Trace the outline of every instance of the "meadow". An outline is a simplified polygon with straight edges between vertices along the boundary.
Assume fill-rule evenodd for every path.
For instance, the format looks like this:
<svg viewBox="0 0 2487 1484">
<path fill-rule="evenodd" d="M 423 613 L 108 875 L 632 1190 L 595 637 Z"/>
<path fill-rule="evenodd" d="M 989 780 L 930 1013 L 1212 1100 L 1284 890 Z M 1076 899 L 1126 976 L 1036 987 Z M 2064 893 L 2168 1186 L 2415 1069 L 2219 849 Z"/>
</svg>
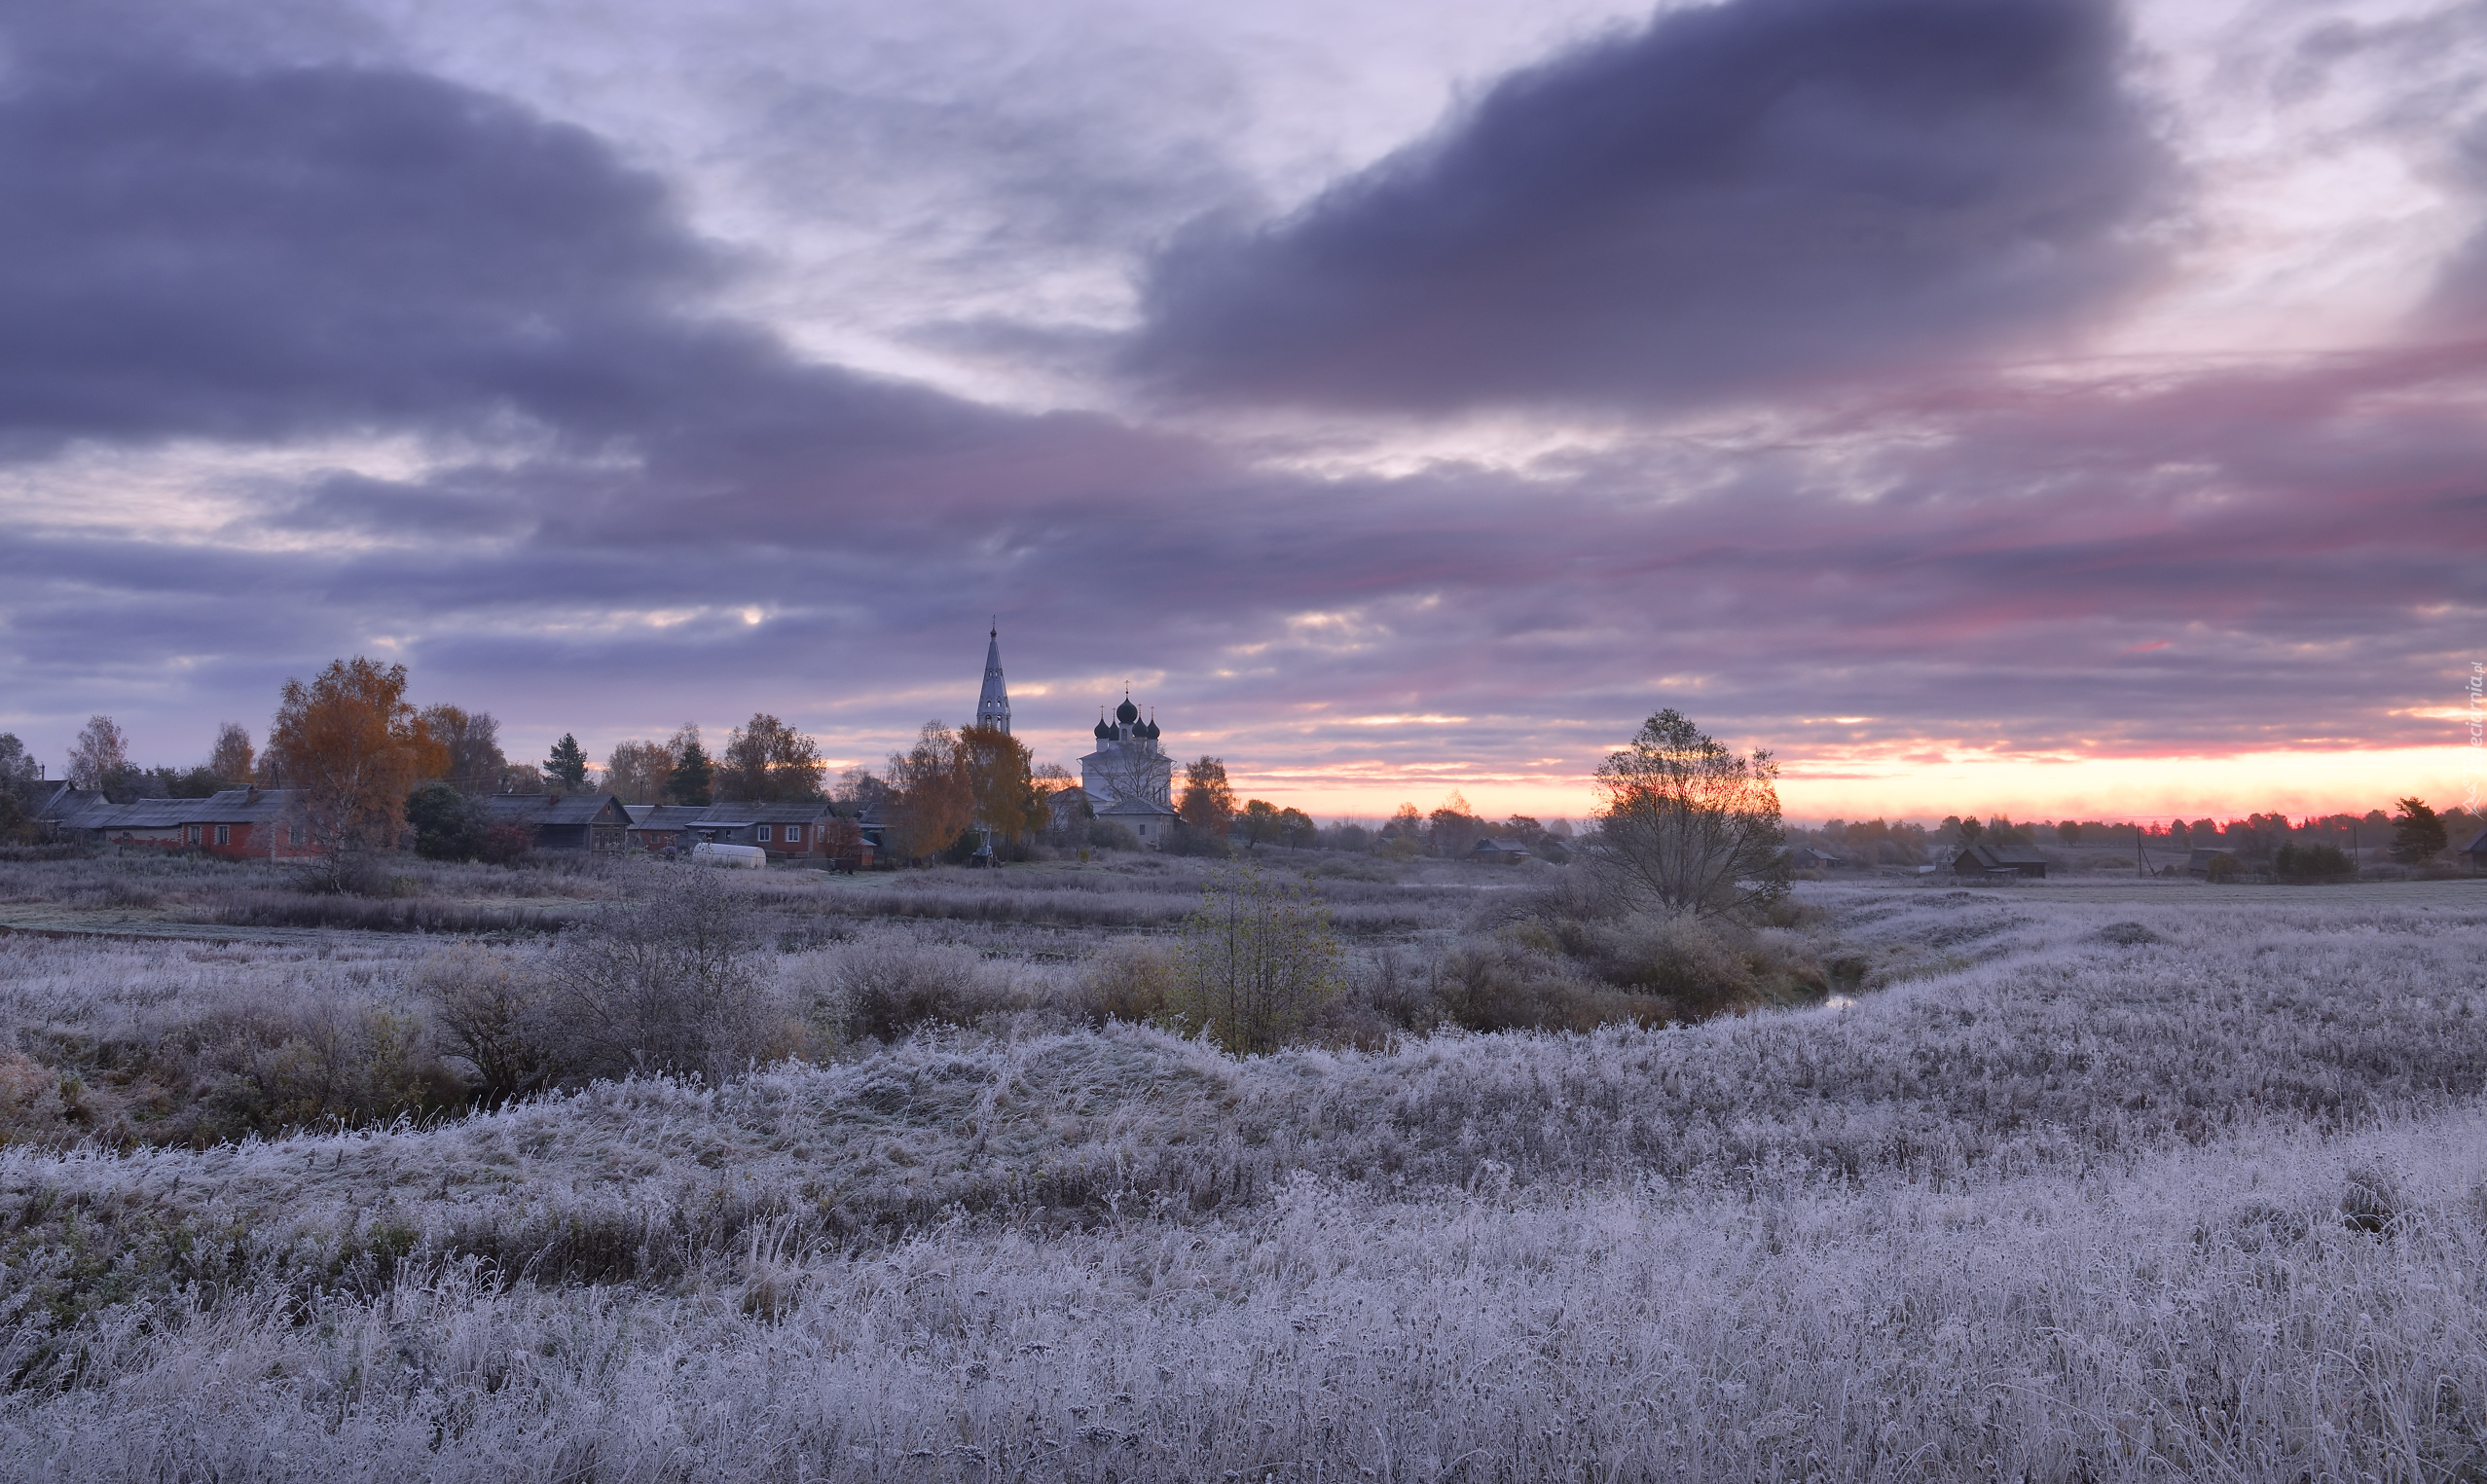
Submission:
<svg viewBox="0 0 2487 1484">
<path fill-rule="evenodd" d="M 8 1147 L 0 1150 L 0 1459 L 9 1477 L 123 1479 L 2482 1479 L 2487 1462 L 2487 892 L 2465 881 L 2297 888 L 2090 882 L 1995 889 L 1807 882 L 1779 922 L 1720 942 L 1572 921 L 1561 875 L 1291 861 L 1335 903 L 1350 994 L 1301 1047 L 1247 1059 L 1121 1013 L 1202 882 L 1189 862 L 831 880 L 769 874 L 744 908 L 777 1058 L 708 1075 L 581 1076 L 493 1108 L 457 1103 L 438 986 L 546 958 L 638 889 L 628 874 L 445 872 L 401 900 L 541 914 L 464 929 L 226 921 L 237 898 L 291 913 L 282 884 L 163 863 L 77 859 L 0 866 L 0 991 Z M 1682 975 L 1691 961 L 1733 983 L 1705 1001 Z"/>
</svg>

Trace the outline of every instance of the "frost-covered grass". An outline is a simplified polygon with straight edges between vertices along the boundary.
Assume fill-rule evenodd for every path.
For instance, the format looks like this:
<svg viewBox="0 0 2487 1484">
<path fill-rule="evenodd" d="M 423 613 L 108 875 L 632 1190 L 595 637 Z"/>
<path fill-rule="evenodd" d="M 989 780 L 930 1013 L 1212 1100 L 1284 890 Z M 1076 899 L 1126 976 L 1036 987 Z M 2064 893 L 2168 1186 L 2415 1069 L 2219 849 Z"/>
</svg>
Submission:
<svg viewBox="0 0 2487 1484">
<path fill-rule="evenodd" d="M 1659 1031 L 1431 1036 L 1371 1054 L 1301 1050 L 1245 1063 L 1143 1028 L 928 1035 L 829 1067 L 782 1068 L 713 1088 L 633 1081 L 442 1124 L 114 1155 L 21 1148 L 0 1153 L 0 1307 L 12 1328 L 0 1469 L 55 1477 L 1111 1478 L 2478 1478 L 2487 1461 L 2487 895 L 2381 889 L 2256 897 L 1808 888 L 1822 927 L 1861 962 L 1855 1003 Z"/>
</svg>

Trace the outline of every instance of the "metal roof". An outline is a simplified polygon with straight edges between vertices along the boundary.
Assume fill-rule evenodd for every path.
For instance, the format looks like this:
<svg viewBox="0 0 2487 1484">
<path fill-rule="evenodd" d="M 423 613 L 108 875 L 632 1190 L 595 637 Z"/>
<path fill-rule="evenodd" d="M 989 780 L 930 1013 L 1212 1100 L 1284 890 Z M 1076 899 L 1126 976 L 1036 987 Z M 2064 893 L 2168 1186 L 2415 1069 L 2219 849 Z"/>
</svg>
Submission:
<svg viewBox="0 0 2487 1484">
<path fill-rule="evenodd" d="M 715 827 L 732 827 L 759 823 L 810 823 L 833 814 L 833 807 L 825 800 L 787 802 L 720 802 L 709 808 L 692 824 Z"/>
<path fill-rule="evenodd" d="M 485 796 L 478 801 L 496 821 L 530 823 L 539 826 L 585 825 L 614 818 L 628 819 L 617 798 L 608 793 L 546 794 L 499 794 Z"/>
<path fill-rule="evenodd" d="M 222 790 L 206 798 L 140 800 L 115 805 L 93 790 L 67 790 L 49 806 L 45 817 L 59 828 L 92 830 L 177 828 L 189 824 L 257 823 L 281 818 L 295 800 L 295 790 L 265 790 L 250 787 Z"/>
</svg>

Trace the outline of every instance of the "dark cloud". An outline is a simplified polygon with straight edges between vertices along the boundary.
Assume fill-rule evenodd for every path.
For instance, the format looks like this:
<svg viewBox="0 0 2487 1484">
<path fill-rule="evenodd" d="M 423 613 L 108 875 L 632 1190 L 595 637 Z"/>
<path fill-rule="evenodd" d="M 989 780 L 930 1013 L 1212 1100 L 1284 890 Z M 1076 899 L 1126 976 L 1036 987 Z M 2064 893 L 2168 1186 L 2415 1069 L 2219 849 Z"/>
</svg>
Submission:
<svg viewBox="0 0 2487 1484">
<path fill-rule="evenodd" d="M 2153 261 L 2135 234 L 2164 199 L 2168 160 L 2119 77 L 2123 37 L 2113 8 L 2097 0 L 1735 0 L 1662 16 L 1640 33 L 1601 41 L 1503 79 L 1431 137 L 1328 191 L 1294 217 L 1258 232 L 1207 224 L 1172 245 L 1151 268 L 1134 368 L 1193 394 L 1425 409 L 1479 402 L 1629 401 L 1727 395 L 1816 378 L 1883 372 L 2075 322 L 2140 280 Z"/>
<path fill-rule="evenodd" d="M 849 452 L 962 434 L 980 417 L 944 400 L 793 362 L 770 335 L 699 312 L 731 265 L 683 227 L 669 190 L 586 131 L 439 79 L 378 65 L 282 61 L 250 67 L 203 61 L 175 37 L 126 45 L 63 30 L 57 19 L 11 31 L 13 61 L 0 95 L 0 444 L 24 457 L 80 438 L 122 444 L 181 436 L 259 442 L 342 430 L 545 429 L 573 444 L 749 435 L 757 421 L 801 422 Z"/>
</svg>

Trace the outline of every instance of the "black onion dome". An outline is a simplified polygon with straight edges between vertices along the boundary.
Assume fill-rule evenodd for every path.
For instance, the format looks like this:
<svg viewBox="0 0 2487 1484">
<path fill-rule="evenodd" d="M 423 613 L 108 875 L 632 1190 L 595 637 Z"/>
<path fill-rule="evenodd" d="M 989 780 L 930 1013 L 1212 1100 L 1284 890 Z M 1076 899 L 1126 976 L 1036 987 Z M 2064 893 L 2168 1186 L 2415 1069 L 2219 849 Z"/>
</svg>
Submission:
<svg viewBox="0 0 2487 1484">
<path fill-rule="evenodd" d="M 1098 740 L 1102 741 L 1111 739 L 1115 734 L 1114 729 L 1109 723 L 1101 719 L 1094 729 L 1094 737 Z"/>
<path fill-rule="evenodd" d="M 1156 724 L 1152 721 L 1140 726 L 1137 730 L 1137 735 L 1142 738 L 1152 741 L 1158 740 L 1159 732 Z"/>
<path fill-rule="evenodd" d="M 1140 711 L 1127 697 L 1115 711 L 1115 719 L 1125 725 L 1136 723 L 1140 717 Z"/>
</svg>

